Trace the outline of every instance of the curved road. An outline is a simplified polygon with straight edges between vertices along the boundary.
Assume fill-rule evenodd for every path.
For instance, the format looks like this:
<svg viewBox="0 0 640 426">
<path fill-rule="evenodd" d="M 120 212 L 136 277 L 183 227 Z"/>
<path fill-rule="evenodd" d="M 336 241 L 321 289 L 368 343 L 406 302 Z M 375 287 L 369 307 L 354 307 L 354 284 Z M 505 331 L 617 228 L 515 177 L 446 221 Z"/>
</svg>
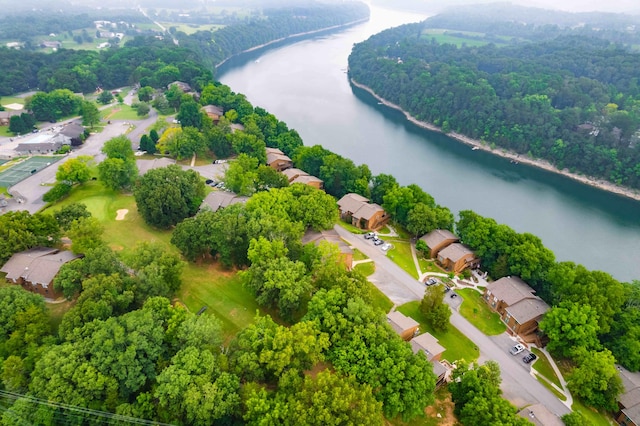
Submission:
<svg viewBox="0 0 640 426">
<path fill-rule="evenodd" d="M 570 412 L 569 408 L 530 374 L 529 367 L 523 364 L 520 356 L 512 357 L 507 350 L 515 343 L 506 335 L 489 337 L 480 331 L 471 323 L 459 314 L 456 309 L 452 309 L 450 322 L 477 345 L 480 351 L 480 362 L 491 360 L 497 361 L 501 368 L 502 383 L 501 387 L 506 398 L 519 408 L 529 405 L 540 403 L 556 415 L 561 416 Z M 416 300 L 421 300 L 424 294 L 424 284 L 420 283 L 387 257 L 379 248 L 371 244 L 361 236 L 354 234 L 337 225 L 334 228 L 343 239 L 372 259 L 376 264 L 376 273 L 371 277 L 371 281 L 397 305 Z M 444 298 L 447 302 L 453 305 L 460 305 L 456 299 Z"/>
</svg>

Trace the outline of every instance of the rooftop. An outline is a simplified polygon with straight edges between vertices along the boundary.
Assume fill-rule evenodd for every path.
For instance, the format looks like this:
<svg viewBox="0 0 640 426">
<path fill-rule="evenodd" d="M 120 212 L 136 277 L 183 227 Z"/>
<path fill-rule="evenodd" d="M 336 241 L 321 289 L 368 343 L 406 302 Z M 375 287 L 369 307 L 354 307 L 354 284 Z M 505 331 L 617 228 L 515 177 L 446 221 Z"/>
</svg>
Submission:
<svg viewBox="0 0 640 426">
<path fill-rule="evenodd" d="M 230 205 L 238 203 L 243 203 L 247 201 L 248 197 L 243 196 L 239 196 L 234 193 L 225 191 L 213 191 L 207 195 L 203 201 L 203 206 L 207 206 L 215 212 L 222 208 L 228 207 Z"/>
<path fill-rule="evenodd" d="M 400 334 L 406 331 L 419 326 L 418 322 L 411 318 L 406 316 L 398 311 L 394 311 L 387 314 L 387 320 L 396 333 Z"/>
<path fill-rule="evenodd" d="M 443 242 L 448 240 L 452 240 L 459 241 L 459 238 L 454 234 L 448 230 L 436 229 L 421 237 L 420 240 L 424 241 L 430 249 L 431 249 L 439 245 Z"/>
<path fill-rule="evenodd" d="M 514 276 L 507 276 L 499 279 L 487 285 L 487 289 L 493 295 L 499 299 L 504 301 L 507 305 L 512 305 L 526 298 L 533 298 L 535 291 L 528 284 L 518 277 Z"/>
<path fill-rule="evenodd" d="M 468 247 L 462 244 L 458 243 L 454 243 L 440 251 L 438 256 L 447 259 L 451 260 L 452 262 L 456 262 L 464 257 L 468 255 L 475 255 L 473 251 Z"/>
<path fill-rule="evenodd" d="M 446 350 L 443 346 L 439 344 L 437 339 L 429 333 L 424 333 L 410 340 L 411 347 L 414 353 L 418 353 L 419 351 L 423 351 L 427 357 L 428 360 L 430 361 L 435 357 L 441 354 Z"/>
<path fill-rule="evenodd" d="M 137 160 L 136 162 L 139 172 L 141 176 L 150 170 L 160 168 L 166 167 L 170 165 L 176 164 L 176 161 L 172 159 L 164 157 L 160 157 L 162 158 L 158 158 L 151 160 Z"/>
<path fill-rule="evenodd" d="M 341 253 L 346 254 L 352 254 L 353 252 L 350 246 L 346 243 L 344 241 L 334 229 L 319 231 L 315 231 L 310 229 L 302 236 L 302 243 L 307 244 L 312 242 L 317 245 L 323 241 L 327 241 L 331 243 L 337 244 L 339 248 Z"/>
<path fill-rule="evenodd" d="M 0 270 L 0 272 L 6 272 L 6 278 L 16 281 L 21 278 L 34 284 L 39 284 L 46 288 L 53 279 L 64 264 L 79 257 L 81 257 L 69 251 L 60 251 L 54 248 L 41 247 L 37 247 L 29 250 L 14 254 Z"/>
<path fill-rule="evenodd" d="M 541 299 L 534 296 L 534 297 L 521 300 L 514 304 L 507 307 L 506 312 L 514 318 L 519 324 L 523 324 L 527 322 L 538 318 L 546 313 L 551 308 Z"/>
</svg>

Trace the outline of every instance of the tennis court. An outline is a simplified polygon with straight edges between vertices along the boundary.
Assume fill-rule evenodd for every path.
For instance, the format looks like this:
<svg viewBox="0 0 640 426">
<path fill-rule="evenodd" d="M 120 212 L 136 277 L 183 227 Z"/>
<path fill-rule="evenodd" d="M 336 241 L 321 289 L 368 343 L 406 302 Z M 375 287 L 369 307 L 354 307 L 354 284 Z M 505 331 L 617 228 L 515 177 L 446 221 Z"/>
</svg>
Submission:
<svg viewBox="0 0 640 426">
<path fill-rule="evenodd" d="M 32 157 L 0 173 L 0 187 L 10 187 L 43 169 L 52 163 L 53 163 L 61 159 L 60 155 L 55 157 Z"/>
</svg>

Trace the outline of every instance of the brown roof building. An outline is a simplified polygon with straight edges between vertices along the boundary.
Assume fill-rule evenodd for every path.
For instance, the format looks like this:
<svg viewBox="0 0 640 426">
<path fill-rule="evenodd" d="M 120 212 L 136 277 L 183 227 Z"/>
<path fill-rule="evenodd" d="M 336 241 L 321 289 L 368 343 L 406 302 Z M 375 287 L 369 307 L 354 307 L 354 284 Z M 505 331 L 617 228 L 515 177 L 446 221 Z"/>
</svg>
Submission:
<svg viewBox="0 0 640 426">
<path fill-rule="evenodd" d="M 512 332 L 519 335 L 526 341 L 537 342 L 538 323 L 549 309 L 549 306 L 541 299 L 535 295 L 535 291 L 526 283 L 518 277 L 512 276 L 508 276 L 500 279 L 489 284 L 482 295 L 485 300 L 493 310 L 500 314 L 502 320 Z"/>
<path fill-rule="evenodd" d="M 353 251 L 349 245 L 342 240 L 337 232 L 333 229 L 320 231 L 315 231 L 310 229 L 302 237 L 302 244 L 314 243 L 315 245 L 319 245 L 323 240 L 337 245 L 341 254 L 341 259 L 348 270 L 351 270 L 353 265 Z"/>
<path fill-rule="evenodd" d="M 207 116 L 211 118 L 214 122 L 218 122 L 223 115 L 224 115 L 224 111 L 222 107 L 217 106 L 213 105 L 206 105 L 201 108 L 202 112 L 203 110 L 207 115 Z"/>
<path fill-rule="evenodd" d="M 225 191 L 213 191 L 206 196 L 201 206 L 201 209 L 209 209 L 215 212 L 222 208 L 224 208 L 234 204 L 241 203 L 245 203 L 250 197 L 243 196 L 239 196 L 234 193 Z"/>
<path fill-rule="evenodd" d="M 437 258 L 438 262 L 447 270 L 452 271 L 455 273 L 459 273 L 468 268 L 474 268 L 479 264 L 479 260 L 470 248 L 460 243 L 453 243 L 439 251 Z"/>
<path fill-rule="evenodd" d="M 448 230 L 436 229 L 421 237 L 420 240 L 424 241 L 429 249 L 429 256 L 432 258 L 437 258 L 438 253 L 443 249 L 452 244 L 459 242 L 459 238 Z"/>
<path fill-rule="evenodd" d="M 338 202 L 338 206 L 340 210 L 340 215 L 342 219 L 361 229 L 368 229 L 373 230 L 382 227 L 389 220 L 389 216 L 379 204 L 370 203 L 367 198 L 355 193 L 350 193 L 342 197 Z"/>
<path fill-rule="evenodd" d="M 20 285 L 27 290 L 33 292 L 40 294 L 47 298 L 56 298 L 61 295 L 54 290 L 52 282 L 62 266 L 67 263 L 80 257 L 69 251 L 61 251 L 55 248 L 37 247 L 29 250 L 14 254 L 0 270 L 0 272 L 6 273 L 6 280 L 11 283 Z"/>
<path fill-rule="evenodd" d="M 413 338 L 414 335 L 418 332 L 419 324 L 418 322 L 411 318 L 406 316 L 398 311 L 393 311 L 387 314 L 387 320 L 390 325 L 397 334 L 405 340 L 407 341 Z"/>
<path fill-rule="evenodd" d="M 302 170 L 295 168 L 289 168 L 282 171 L 282 172 L 287 178 L 290 184 L 299 183 L 311 186 L 318 189 L 323 189 L 323 181 L 316 177 L 308 174 Z"/>
<path fill-rule="evenodd" d="M 267 165 L 280 172 L 292 167 L 293 163 L 291 159 L 280 150 L 276 148 L 272 148 L 266 147 L 267 161 Z"/>
<path fill-rule="evenodd" d="M 410 342 L 412 349 L 414 353 L 423 352 L 426 356 L 429 361 L 436 360 L 440 360 L 442 353 L 446 350 L 443 346 L 439 344 L 437 339 L 429 333 L 425 333 L 413 338 Z"/>
</svg>

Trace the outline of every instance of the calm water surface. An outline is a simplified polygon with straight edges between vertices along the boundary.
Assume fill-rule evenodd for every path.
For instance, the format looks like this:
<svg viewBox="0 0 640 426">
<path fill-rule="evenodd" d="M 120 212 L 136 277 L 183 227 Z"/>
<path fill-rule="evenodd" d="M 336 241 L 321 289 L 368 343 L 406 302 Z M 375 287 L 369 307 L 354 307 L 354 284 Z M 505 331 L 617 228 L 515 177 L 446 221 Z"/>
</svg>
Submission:
<svg viewBox="0 0 640 426">
<path fill-rule="evenodd" d="M 523 165 L 516 165 L 481 151 L 476 151 L 445 136 L 409 125 L 402 114 L 378 104 L 369 94 L 350 85 L 346 75 L 347 59 L 353 45 L 386 28 L 425 19 L 418 15 L 372 8 L 371 20 L 340 32 L 318 36 L 246 54 L 231 60 L 218 70 L 218 78 L 237 92 L 244 93 L 253 104 L 264 107 L 300 133 L 306 145 L 318 144 L 360 163 L 367 163 L 374 174 L 385 173 L 394 175 L 402 185 L 415 183 L 434 196 L 439 204 L 447 206 L 455 212 L 470 209 L 508 225 L 520 232 L 530 232 L 540 237 L 546 246 L 553 250 L 559 260 L 569 260 L 610 273 L 620 280 L 640 279 L 640 203 L 582 185 L 560 176 Z"/>
</svg>

